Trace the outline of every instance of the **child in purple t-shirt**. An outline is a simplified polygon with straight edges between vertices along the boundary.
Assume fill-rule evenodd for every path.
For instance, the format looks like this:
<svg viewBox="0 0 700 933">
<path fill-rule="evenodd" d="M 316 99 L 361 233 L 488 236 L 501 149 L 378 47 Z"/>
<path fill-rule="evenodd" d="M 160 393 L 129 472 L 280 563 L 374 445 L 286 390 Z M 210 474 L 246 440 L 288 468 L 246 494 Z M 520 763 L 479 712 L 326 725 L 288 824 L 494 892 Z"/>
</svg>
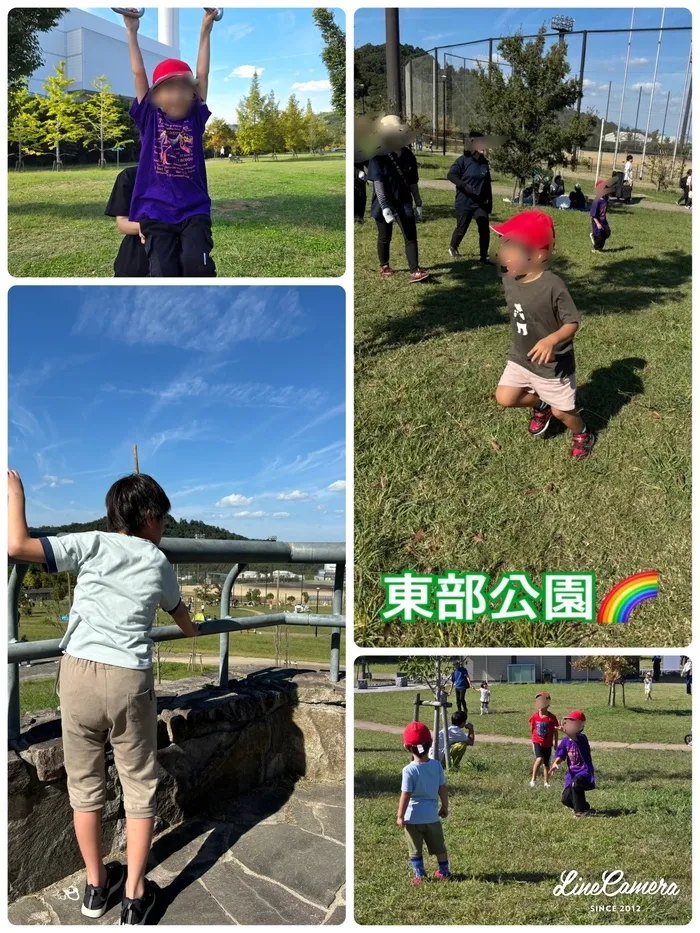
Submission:
<svg viewBox="0 0 700 933">
<path fill-rule="evenodd" d="M 591 809 L 584 792 L 596 789 L 595 773 L 591 755 L 590 745 L 587 738 L 583 733 L 586 720 L 585 713 L 575 709 L 561 720 L 561 727 L 565 735 L 557 747 L 555 760 L 550 771 L 550 775 L 558 770 L 562 762 L 566 759 L 568 767 L 564 790 L 561 799 L 563 804 L 573 810 L 575 817 L 591 816 Z"/>
<path fill-rule="evenodd" d="M 136 94 L 130 113 L 140 133 L 141 150 L 128 220 L 139 224 L 149 262 L 150 277 L 215 276 L 215 266 L 210 254 L 213 247 L 211 228 L 211 201 L 208 193 L 203 142 L 204 129 L 210 114 L 206 101 L 210 60 L 210 35 L 217 9 L 206 8 L 202 24 L 195 79 L 187 62 L 169 58 L 156 66 L 150 88 L 137 37 L 139 18 L 124 15 Z"/>
<path fill-rule="evenodd" d="M 601 180 L 596 183 L 595 190 L 595 197 L 591 205 L 590 212 L 592 227 L 590 237 L 593 244 L 593 251 L 602 251 L 611 233 L 607 215 L 609 196 L 615 186 L 612 182 Z"/>
</svg>

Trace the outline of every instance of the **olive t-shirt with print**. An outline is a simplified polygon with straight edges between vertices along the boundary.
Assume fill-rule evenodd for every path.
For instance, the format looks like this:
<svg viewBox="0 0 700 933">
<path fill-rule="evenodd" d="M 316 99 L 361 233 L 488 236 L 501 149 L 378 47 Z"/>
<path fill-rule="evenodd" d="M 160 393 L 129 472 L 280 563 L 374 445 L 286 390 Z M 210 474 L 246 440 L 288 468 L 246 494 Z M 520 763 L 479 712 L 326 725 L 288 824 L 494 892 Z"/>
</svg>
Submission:
<svg viewBox="0 0 700 933">
<path fill-rule="evenodd" d="M 508 355 L 508 359 L 543 378 L 554 378 L 575 373 L 575 364 L 572 339 L 558 345 L 550 362 L 543 365 L 534 363 L 527 356 L 528 352 L 542 339 L 556 332 L 562 325 L 573 323 L 580 324 L 581 316 L 562 279 L 550 271 L 544 271 L 539 278 L 528 283 L 513 277 L 503 276 L 504 290 L 512 328 L 512 343 Z"/>
</svg>

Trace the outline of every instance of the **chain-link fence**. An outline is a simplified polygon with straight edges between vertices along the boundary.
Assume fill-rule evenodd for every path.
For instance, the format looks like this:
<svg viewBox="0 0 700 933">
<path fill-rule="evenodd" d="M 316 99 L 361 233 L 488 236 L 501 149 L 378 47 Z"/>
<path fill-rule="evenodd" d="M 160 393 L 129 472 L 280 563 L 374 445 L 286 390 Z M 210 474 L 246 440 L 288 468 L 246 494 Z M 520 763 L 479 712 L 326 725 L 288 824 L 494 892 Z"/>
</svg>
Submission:
<svg viewBox="0 0 700 933">
<path fill-rule="evenodd" d="M 692 56 L 690 27 L 575 31 L 561 39 L 555 32 L 545 38 L 545 51 L 555 42 L 565 41 L 571 77 L 580 81 L 581 95 L 576 107 L 597 117 L 595 128 L 577 155 L 581 165 L 602 176 L 622 167 L 627 153 L 635 155 L 635 175 L 641 177 L 650 158 L 662 151 L 689 165 L 692 133 Z M 482 126 L 478 114 L 478 73 L 497 68 L 507 74 L 511 67 L 499 55 L 499 37 L 495 37 L 435 49 L 406 63 L 404 73 L 406 117 L 440 150 L 459 151 L 467 134 L 474 130 L 487 131 L 491 128 Z"/>
</svg>

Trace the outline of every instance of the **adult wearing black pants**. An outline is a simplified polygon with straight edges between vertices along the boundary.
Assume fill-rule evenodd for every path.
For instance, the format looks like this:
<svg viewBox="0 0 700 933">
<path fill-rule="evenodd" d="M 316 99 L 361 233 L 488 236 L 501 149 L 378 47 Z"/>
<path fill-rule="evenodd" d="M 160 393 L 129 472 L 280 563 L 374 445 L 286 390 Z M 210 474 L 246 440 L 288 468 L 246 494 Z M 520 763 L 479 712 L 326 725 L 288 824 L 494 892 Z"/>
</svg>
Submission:
<svg viewBox="0 0 700 933">
<path fill-rule="evenodd" d="M 685 678 L 686 690 L 687 695 L 692 695 L 692 662 L 690 658 L 686 657 L 684 660 L 685 662 L 681 672 L 683 677 Z"/>
<path fill-rule="evenodd" d="M 373 184 L 371 214 L 377 224 L 378 238 L 377 245 L 381 278 L 389 278 L 394 274 L 390 264 L 390 248 L 394 224 L 398 225 L 404 239 L 405 250 L 410 272 L 410 282 L 415 283 L 423 281 L 429 277 L 429 273 L 419 268 L 416 217 L 421 220 L 422 202 L 418 186 L 418 168 L 414 154 L 408 147 L 410 135 L 407 129 L 396 116 L 391 115 L 383 118 L 378 124 L 382 142 L 381 152 L 370 159 L 366 176 Z"/>
<path fill-rule="evenodd" d="M 485 265 L 490 264 L 488 257 L 490 238 L 489 216 L 492 211 L 492 190 L 489 164 L 486 155 L 488 138 L 479 133 L 474 133 L 465 141 L 465 153 L 454 162 L 448 173 L 448 180 L 456 186 L 455 207 L 457 223 L 452 235 L 448 254 L 453 258 L 461 258 L 459 247 L 473 218 L 476 222 L 479 238 L 480 262 Z"/>
<path fill-rule="evenodd" d="M 467 669 L 457 660 L 454 664 L 454 669 L 451 675 L 451 681 L 455 691 L 455 695 L 457 706 L 457 711 L 461 711 L 468 715 L 466 699 L 466 693 L 472 686 Z"/>
</svg>

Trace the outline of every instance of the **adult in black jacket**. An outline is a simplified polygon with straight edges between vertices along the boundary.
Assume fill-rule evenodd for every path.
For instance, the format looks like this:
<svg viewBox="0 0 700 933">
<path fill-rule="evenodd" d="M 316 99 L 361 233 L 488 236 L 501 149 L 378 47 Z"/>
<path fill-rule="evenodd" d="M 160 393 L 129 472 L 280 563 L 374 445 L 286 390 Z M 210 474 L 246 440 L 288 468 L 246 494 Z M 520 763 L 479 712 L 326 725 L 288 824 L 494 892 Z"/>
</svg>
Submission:
<svg viewBox="0 0 700 933">
<path fill-rule="evenodd" d="M 452 258 L 460 258 L 459 246 L 466 233 L 473 217 L 477 225 L 479 236 L 480 262 L 484 264 L 490 264 L 488 257 L 490 239 L 489 216 L 493 209 L 491 180 L 489 164 L 485 154 L 489 143 L 500 144 L 500 140 L 493 137 L 485 137 L 479 133 L 474 133 L 465 141 L 465 153 L 454 162 L 448 173 L 448 178 L 456 187 L 455 207 L 457 223 L 452 235 L 449 253 Z"/>
<path fill-rule="evenodd" d="M 365 161 L 357 162 L 354 163 L 354 218 L 356 223 L 363 223 L 366 206 L 367 194 L 366 195 L 367 175 L 367 164 Z"/>
</svg>

